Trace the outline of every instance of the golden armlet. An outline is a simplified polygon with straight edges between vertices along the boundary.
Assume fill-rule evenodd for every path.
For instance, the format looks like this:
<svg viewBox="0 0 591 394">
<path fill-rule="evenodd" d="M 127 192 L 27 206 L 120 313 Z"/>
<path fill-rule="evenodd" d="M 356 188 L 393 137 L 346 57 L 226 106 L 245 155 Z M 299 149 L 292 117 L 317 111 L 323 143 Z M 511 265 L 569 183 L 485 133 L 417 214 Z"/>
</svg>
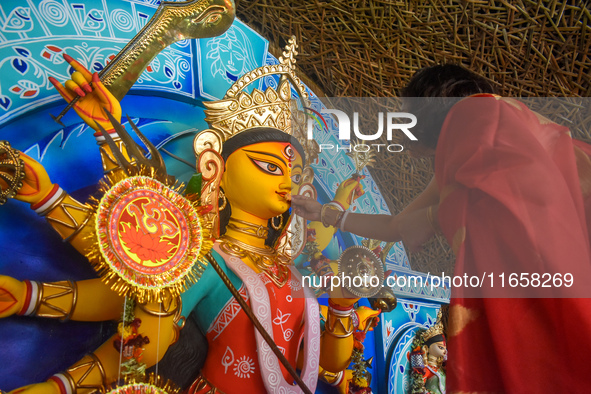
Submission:
<svg viewBox="0 0 591 394">
<path fill-rule="evenodd" d="M 47 380 L 55 382 L 58 386 L 61 394 L 67 394 L 104 393 L 108 384 L 105 371 L 101 362 L 95 354 L 90 353 L 77 363 L 63 372 L 54 375 Z"/>
<path fill-rule="evenodd" d="M 147 314 L 153 316 L 160 318 L 168 317 L 174 315 L 173 322 L 174 338 L 171 344 L 176 343 L 179 337 L 180 330 L 184 327 L 185 322 L 185 318 L 181 315 L 182 309 L 182 300 L 180 296 L 176 296 L 166 307 L 164 302 L 158 304 L 158 310 L 150 308 L 148 304 L 137 304 L 138 308 Z"/>
<path fill-rule="evenodd" d="M 55 185 L 51 193 L 42 201 L 32 206 L 32 207 L 40 216 L 44 216 L 49 223 L 60 235 L 64 241 L 72 241 L 81 231 L 87 224 L 92 216 L 92 211 L 90 207 L 77 201 L 69 195 L 59 186 Z"/>
<path fill-rule="evenodd" d="M 351 336 L 355 329 L 352 313 L 353 313 L 353 306 L 349 307 L 341 307 L 334 305 L 329 302 L 329 306 L 325 326 L 325 332 L 330 335 L 339 338 L 345 338 Z"/>
<path fill-rule="evenodd" d="M 78 291 L 76 282 L 72 281 L 65 281 L 49 283 L 45 283 L 25 280 L 26 292 L 23 308 L 18 315 L 33 315 L 41 317 L 57 318 L 63 321 L 69 320 L 76 306 Z"/>
<path fill-rule="evenodd" d="M 99 150 L 101 158 L 104 175 L 118 171 L 124 171 L 117 160 L 105 138 L 102 134 L 95 133 L 95 137 L 99 146 Z M 129 161 L 131 165 L 135 165 L 135 161 L 131 160 L 127 152 L 127 148 L 120 136 L 113 130 L 108 131 L 109 135 L 123 156 Z"/>
<path fill-rule="evenodd" d="M 344 376 L 344 371 L 341 371 L 337 373 L 335 373 L 325 370 L 321 367 L 318 368 L 320 368 L 319 375 L 319 379 L 334 387 L 340 385 L 343 380 Z"/>
</svg>

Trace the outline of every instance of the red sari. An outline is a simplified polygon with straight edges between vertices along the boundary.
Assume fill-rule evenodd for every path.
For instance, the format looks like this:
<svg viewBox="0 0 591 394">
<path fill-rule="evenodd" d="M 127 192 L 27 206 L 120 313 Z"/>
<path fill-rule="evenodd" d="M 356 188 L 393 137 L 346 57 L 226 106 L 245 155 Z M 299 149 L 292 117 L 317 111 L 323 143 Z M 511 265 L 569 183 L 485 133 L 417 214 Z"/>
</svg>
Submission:
<svg viewBox="0 0 591 394">
<path fill-rule="evenodd" d="M 474 275 L 485 279 L 485 286 L 477 292 L 466 288 L 453 289 L 451 301 L 447 377 L 448 393 L 588 393 L 589 385 L 585 377 L 591 369 L 584 360 L 591 352 L 591 306 L 587 281 L 591 280 L 591 263 L 588 228 L 590 216 L 586 216 L 585 206 L 590 207 L 591 173 L 581 168 L 591 168 L 588 155 L 591 151 L 584 143 L 575 148 L 567 128 L 554 124 L 514 100 L 486 95 L 464 99 L 454 106 L 445 120 L 436 151 L 436 179 L 440 189 L 439 223 L 456 255 L 455 275 Z M 528 286 L 511 288 L 508 281 L 510 273 L 521 279 L 523 272 L 531 281 L 531 274 L 573 274 L 573 287 L 555 286 L 547 288 Z M 505 287 L 501 288 L 502 273 Z"/>
<path fill-rule="evenodd" d="M 288 394 L 301 394 L 302 390 L 294 383 L 292 377 L 278 360 L 235 299 L 231 297 L 217 313 L 206 332 L 209 347 L 206 361 L 198 378 L 186 392 L 188 394 L 204 394 L 218 392 L 227 394 L 238 393 L 254 393 L 277 392 Z M 314 391 L 318 377 L 320 342 L 319 308 L 315 297 L 303 288 L 300 276 L 295 269 L 289 272 L 288 282 L 280 288 L 262 273 L 256 273 L 240 259 L 222 252 L 216 244 L 214 250 L 219 258 L 218 262 L 223 269 L 229 269 L 241 279 L 242 283 L 238 290 L 266 331 L 270 335 L 290 364 L 295 367 L 300 349 L 303 353 L 303 366 L 300 376 L 309 389 Z M 215 308 L 218 300 L 214 300 L 203 297 L 197 308 Z M 215 286 L 224 286 L 217 276 Z M 300 343 L 305 344 L 301 350 Z"/>
</svg>

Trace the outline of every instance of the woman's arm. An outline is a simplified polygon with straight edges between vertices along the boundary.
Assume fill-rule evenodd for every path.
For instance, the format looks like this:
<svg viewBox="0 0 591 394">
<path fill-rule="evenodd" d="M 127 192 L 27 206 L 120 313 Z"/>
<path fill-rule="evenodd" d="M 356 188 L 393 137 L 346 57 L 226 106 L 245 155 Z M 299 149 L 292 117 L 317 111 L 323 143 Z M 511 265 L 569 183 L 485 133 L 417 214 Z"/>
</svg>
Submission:
<svg viewBox="0 0 591 394">
<path fill-rule="evenodd" d="M 398 215 L 377 215 L 348 212 L 342 219 L 342 223 L 337 223 L 339 216 L 339 212 L 328 208 L 324 212 L 325 217 L 321 218 L 322 205 L 316 201 L 302 196 L 293 196 L 292 200 L 296 214 L 304 217 L 309 220 L 324 221 L 332 225 L 338 225 L 343 230 L 370 239 L 377 239 L 389 242 L 403 241 L 411 250 L 416 248 L 435 234 L 438 227 L 437 218 L 439 199 L 439 195 L 435 178 L 433 178 L 425 190 Z"/>
</svg>

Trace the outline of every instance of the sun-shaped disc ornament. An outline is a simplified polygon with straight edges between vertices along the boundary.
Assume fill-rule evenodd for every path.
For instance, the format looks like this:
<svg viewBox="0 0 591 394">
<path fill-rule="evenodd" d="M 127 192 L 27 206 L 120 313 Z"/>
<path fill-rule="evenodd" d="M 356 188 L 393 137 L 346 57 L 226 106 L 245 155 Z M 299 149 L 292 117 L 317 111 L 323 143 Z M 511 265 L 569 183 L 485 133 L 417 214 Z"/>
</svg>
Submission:
<svg viewBox="0 0 591 394">
<path fill-rule="evenodd" d="M 122 294 L 132 294 L 140 302 L 160 301 L 163 289 L 167 289 L 175 296 L 184 290 L 186 279 L 194 280 L 192 270 L 203 249 L 203 232 L 199 215 L 192 203 L 174 190 L 152 178 L 143 176 L 125 178 L 109 189 L 100 201 L 97 211 L 96 227 L 100 252 L 103 258 L 98 269 L 104 276 L 108 283 L 113 283 L 113 289 Z"/>
<path fill-rule="evenodd" d="M 356 245 L 348 248 L 342 253 L 338 261 L 338 271 L 340 275 L 351 280 L 344 280 L 344 288 L 353 294 L 358 297 L 370 298 L 376 295 L 382 287 L 384 279 L 384 270 L 383 265 L 375 253 L 366 247 Z"/>
<path fill-rule="evenodd" d="M 106 393 L 109 394 L 178 394 L 181 390 L 175 387 L 170 383 L 168 383 L 162 388 L 158 386 L 163 384 L 156 385 L 149 383 L 144 383 L 141 382 L 137 383 L 133 383 L 118 387 L 111 390 Z"/>
</svg>

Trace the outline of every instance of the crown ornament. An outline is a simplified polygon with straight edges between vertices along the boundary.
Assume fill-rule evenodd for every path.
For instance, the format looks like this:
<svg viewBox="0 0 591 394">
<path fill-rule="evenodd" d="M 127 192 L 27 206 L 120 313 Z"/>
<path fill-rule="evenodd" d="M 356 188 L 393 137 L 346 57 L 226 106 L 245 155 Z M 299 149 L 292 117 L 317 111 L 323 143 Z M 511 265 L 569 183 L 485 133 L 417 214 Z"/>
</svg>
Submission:
<svg viewBox="0 0 591 394">
<path fill-rule="evenodd" d="M 297 100 L 292 99 L 291 89 L 294 88 L 299 97 L 301 108 L 309 107 L 309 98 L 304 86 L 295 71 L 295 60 L 297 46 L 295 37 L 292 36 L 279 59 L 279 64 L 262 66 L 247 73 L 238 79 L 226 93 L 223 99 L 204 103 L 206 119 L 211 128 L 198 133 L 194 141 L 194 150 L 197 157 L 206 149 L 212 149 L 221 154 L 223 145 L 226 141 L 243 132 L 258 127 L 268 127 L 277 129 L 296 138 L 304 149 L 308 162 L 314 161 L 318 156 L 319 149 L 316 141 L 307 139 L 306 130 L 306 124 L 307 114 L 298 109 Z M 251 94 L 245 89 L 258 79 L 277 74 L 280 78 L 277 89 L 270 87 L 263 91 L 254 88 Z"/>
<path fill-rule="evenodd" d="M 436 323 L 432 326 L 427 329 L 422 335 L 422 338 L 424 342 L 428 341 L 432 338 L 438 335 L 443 335 L 444 333 L 444 328 L 442 322 L 442 314 L 440 309 L 437 316 L 437 318 Z"/>
</svg>

